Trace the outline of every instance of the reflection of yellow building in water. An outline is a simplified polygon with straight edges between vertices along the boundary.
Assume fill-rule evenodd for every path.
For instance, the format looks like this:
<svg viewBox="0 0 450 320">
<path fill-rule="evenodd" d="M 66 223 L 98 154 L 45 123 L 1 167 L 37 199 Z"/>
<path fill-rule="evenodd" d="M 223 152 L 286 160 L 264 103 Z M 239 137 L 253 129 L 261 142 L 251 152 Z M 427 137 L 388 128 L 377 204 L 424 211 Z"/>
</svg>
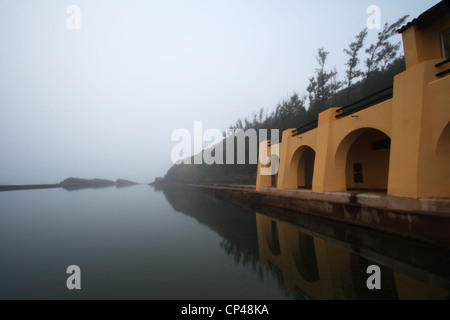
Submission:
<svg viewBox="0 0 450 320">
<path fill-rule="evenodd" d="M 411 198 L 432 197 L 450 197 L 450 14 L 445 2 L 441 2 L 406 25 L 401 29 L 406 65 L 406 70 L 395 77 L 392 98 L 386 100 L 386 92 L 381 92 L 371 97 L 372 104 L 382 100 L 384 101 L 369 107 L 365 101 L 359 102 L 359 109 L 352 108 L 331 108 L 319 114 L 318 123 L 308 128 L 290 129 L 283 132 L 282 141 L 279 146 L 280 165 L 276 185 L 279 190 L 311 187 L 313 192 L 344 191 L 352 188 L 386 190 L 388 195 Z M 272 185 L 271 176 L 260 175 L 261 164 L 258 164 L 257 189 Z"/>
<path fill-rule="evenodd" d="M 294 227 L 274 220 L 258 213 L 256 219 L 258 236 L 259 256 L 262 263 L 277 270 L 282 275 L 285 287 L 290 291 L 305 298 L 316 299 L 416 299 L 448 299 L 448 291 L 431 285 L 394 270 L 384 267 L 379 263 L 363 258 L 362 253 L 358 255 L 322 238 L 305 233 Z M 369 276 L 366 272 L 368 266 L 373 264 L 380 266 L 381 270 L 381 290 L 369 290 L 366 286 L 366 281 Z"/>
</svg>

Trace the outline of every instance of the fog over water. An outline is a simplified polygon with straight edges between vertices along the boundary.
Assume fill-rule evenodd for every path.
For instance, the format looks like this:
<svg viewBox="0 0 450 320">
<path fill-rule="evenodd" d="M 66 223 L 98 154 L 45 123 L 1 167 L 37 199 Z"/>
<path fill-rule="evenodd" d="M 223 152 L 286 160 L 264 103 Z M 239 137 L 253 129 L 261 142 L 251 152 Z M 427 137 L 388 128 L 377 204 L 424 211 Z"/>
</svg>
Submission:
<svg viewBox="0 0 450 320">
<path fill-rule="evenodd" d="M 0 184 L 43 183 L 59 182 L 70 176 L 87 178 L 128 179 L 148 183 L 157 176 L 162 176 L 171 165 L 171 133 L 179 127 L 193 131 L 194 120 L 202 121 L 204 130 L 211 128 L 224 130 L 238 119 L 248 116 L 262 107 L 271 112 L 278 102 L 296 92 L 303 94 L 316 66 L 314 56 L 320 46 L 330 52 L 327 68 L 336 67 L 340 79 L 344 78 L 346 56 L 342 51 L 366 25 L 368 5 L 378 5 L 381 10 L 381 23 L 392 22 L 409 13 L 408 21 L 439 2 L 435 0 L 363 1 L 229 0 L 225 1 L 175 0 L 144 1 L 106 0 L 89 1 L 85 0 L 0 0 Z M 70 15 L 66 11 L 71 4 L 80 7 L 81 29 L 69 30 L 66 23 Z M 368 42 L 375 40 L 377 30 L 369 30 Z"/>
</svg>

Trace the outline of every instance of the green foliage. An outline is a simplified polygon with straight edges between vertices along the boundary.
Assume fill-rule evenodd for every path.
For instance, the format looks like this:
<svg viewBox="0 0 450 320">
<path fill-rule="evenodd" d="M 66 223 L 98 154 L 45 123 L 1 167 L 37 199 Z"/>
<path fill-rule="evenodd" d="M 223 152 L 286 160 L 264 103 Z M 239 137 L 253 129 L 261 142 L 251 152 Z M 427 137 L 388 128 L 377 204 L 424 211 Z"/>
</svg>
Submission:
<svg viewBox="0 0 450 320">
<path fill-rule="evenodd" d="M 397 20 L 394 24 L 385 23 L 382 31 L 378 32 L 378 38 L 376 43 L 372 44 L 365 50 L 368 56 L 365 62 L 366 67 L 365 76 L 365 87 L 366 87 L 374 71 L 384 71 L 389 64 L 393 62 L 397 55 L 397 51 L 398 51 L 400 47 L 400 42 L 394 45 L 389 42 L 389 40 L 396 32 L 400 27 L 404 23 L 408 16 L 407 15 Z"/>
<path fill-rule="evenodd" d="M 344 49 L 345 53 L 350 56 L 346 64 L 345 64 L 348 68 L 346 71 L 346 78 L 347 90 L 351 87 L 353 79 L 357 78 L 363 75 L 363 72 L 359 69 L 357 69 L 358 63 L 359 65 L 360 60 L 358 56 L 359 52 L 364 45 L 364 41 L 367 35 L 367 29 L 364 29 L 355 37 L 356 41 L 349 44 L 349 49 Z"/>
<path fill-rule="evenodd" d="M 327 57 L 329 53 L 322 48 L 318 48 L 318 53 L 316 57 L 316 61 L 318 62 L 319 66 L 315 71 L 315 76 L 310 78 L 309 79 L 309 84 L 307 88 L 308 95 L 309 101 L 309 112 L 312 113 L 317 114 L 322 111 L 322 107 L 335 93 L 341 86 L 341 82 L 336 80 L 337 73 L 336 70 L 328 71 L 325 70 L 325 66 Z"/>
</svg>

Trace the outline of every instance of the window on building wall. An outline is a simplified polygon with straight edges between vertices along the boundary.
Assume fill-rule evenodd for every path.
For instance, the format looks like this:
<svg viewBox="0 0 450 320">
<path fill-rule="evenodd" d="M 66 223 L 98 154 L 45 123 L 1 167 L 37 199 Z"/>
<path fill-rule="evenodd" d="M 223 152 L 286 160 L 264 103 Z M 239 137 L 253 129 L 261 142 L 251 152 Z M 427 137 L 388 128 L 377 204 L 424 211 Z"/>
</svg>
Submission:
<svg viewBox="0 0 450 320">
<path fill-rule="evenodd" d="M 441 33 L 441 45 L 443 58 L 447 59 L 450 58 L 450 28 L 445 31 Z"/>
<path fill-rule="evenodd" d="M 363 181 L 362 163 L 354 163 L 353 166 L 354 178 L 354 182 L 357 183 L 362 183 Z"/>
</svg>

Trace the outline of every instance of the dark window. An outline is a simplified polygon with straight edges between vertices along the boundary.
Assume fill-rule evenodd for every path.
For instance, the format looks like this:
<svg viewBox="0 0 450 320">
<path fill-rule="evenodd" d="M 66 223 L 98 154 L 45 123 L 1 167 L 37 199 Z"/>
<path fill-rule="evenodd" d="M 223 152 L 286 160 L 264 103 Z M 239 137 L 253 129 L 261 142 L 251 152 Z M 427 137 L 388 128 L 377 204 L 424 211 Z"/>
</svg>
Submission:
<svg viewBox="0 0 450 320">
<path fill-rule="evenodd" d="M 447 30 L 441 33 L 441 45 L 443 58 L 447 59 L 450 58 L 450 29 L 447 29 Z"/>
<path fill-rule="evenodd" d="M 375 150 L 379 150 L 386 149 L 390 148 L 390 144 L 391 142 L 389 138 L 384 138 L 386 139 L 377 140 L 372 142 L 372 149 Z"/>
<path fill-rule="evenodd" d="M 353 164 L 354 178 L 354 182 L 357 183 L 362 183 L 363 181 L 362 163 L 355 163 Z"/>
</svg>

